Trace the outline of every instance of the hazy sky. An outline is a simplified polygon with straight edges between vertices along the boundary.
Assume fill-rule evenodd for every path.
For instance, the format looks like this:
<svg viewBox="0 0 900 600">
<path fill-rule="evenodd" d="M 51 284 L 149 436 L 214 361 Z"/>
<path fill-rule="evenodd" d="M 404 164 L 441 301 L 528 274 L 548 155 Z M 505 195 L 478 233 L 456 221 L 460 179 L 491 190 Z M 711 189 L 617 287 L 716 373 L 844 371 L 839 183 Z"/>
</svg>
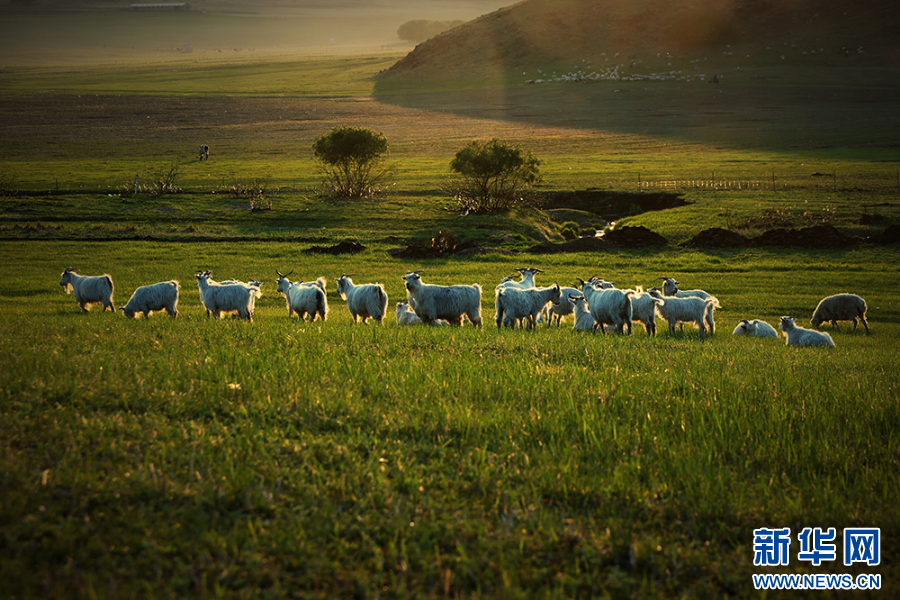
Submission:
<svg viewBox="0 0 900 600">
<path fill-rule="evenodd" d="M 70 64 L 74 62 L 129 62 L 171 58 L 190 47 L 193 58 L 252 52 L 295 52 L 326 53 L 333 51 L 378 48 L 387 50 L 408 47 L 397 37 L 397 29 L 407 21 L 415 19 L 467 21 L 511 3 L 505 0 L 190 0 L 190 13 L 152 13 L 130 11 L 131 1 L 81 2 L 74 0 L 37 0 L 25 10 L 10 4 L 9 0 L 0 0 L 0 66 L 36 64 Z"/>
</svg>

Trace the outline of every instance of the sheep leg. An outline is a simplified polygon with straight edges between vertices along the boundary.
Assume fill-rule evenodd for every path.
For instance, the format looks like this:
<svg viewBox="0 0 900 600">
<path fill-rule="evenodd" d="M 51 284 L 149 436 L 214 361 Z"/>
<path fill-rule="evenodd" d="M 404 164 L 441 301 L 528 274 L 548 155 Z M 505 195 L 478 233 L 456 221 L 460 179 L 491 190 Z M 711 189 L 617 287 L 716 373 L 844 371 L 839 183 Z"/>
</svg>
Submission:
<svg viewBox="0 0 900 600">
<path fill-rule="evenodd" d="M 867 321 L 864 317 L 860 317 L 860 320 L 862 324 L 863 324 L 865 328 L 867 333 L 869 332 L 869 327 L 868 329 Z"/>
<path fill-rule="evenodd" d="M 839 330 L 840 330 L 836 319 L 833 319 L 832 322 L 834 329 Z"/>
</svg>

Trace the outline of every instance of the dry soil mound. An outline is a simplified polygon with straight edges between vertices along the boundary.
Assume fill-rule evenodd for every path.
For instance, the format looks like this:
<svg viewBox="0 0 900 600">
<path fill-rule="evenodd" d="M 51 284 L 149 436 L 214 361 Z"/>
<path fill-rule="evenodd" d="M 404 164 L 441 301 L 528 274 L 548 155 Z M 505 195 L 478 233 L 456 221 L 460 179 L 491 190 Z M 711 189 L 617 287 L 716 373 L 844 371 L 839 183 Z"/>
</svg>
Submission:
<svg viewBox="0 0 900 600">
<path fill-rule="evenodd" d="M 735 232 L 720 228 L 711 228 L 702 231 L 687 242 L 681 244 L 681 246 L 691 248 L 726 248 L 746 246 L 748 242 L 747 238 Z"/>
<path fill-rule="evenodd" d="M 842 233 L 834 227 L 829 225 L 824 225 L 797 229 L 776 229 L 767 231 L 758 237 L 749 240 L 750 246 L 773 246 L 798 247 L 812 249 L 844 249 L 853 247 L 858 244 L 858 240 Z"/>
</svg>

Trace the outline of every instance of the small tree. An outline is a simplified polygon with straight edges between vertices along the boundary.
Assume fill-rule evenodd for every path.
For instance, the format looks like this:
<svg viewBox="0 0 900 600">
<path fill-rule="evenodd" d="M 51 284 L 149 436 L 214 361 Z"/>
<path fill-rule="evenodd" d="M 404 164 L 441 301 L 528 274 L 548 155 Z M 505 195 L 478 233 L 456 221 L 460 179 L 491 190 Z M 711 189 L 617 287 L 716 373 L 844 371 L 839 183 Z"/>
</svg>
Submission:
<svg viewBox="0 0 900 600">
<path fill-rule="evenodd" d="M 313 145 L 313 151 L 319 167 L 325 176 L 325 183 L 331 188 L 331 197 L 344 199 L 373 196 L 390 173 L 383 165 L 388 143 L 383 134 L 365 128 L 349 127 L 336 127 L 331 132 L 318 138 Z"/>
<path fill-rule="evenodd" d="M 455 192 L 460 210 L 478 213 L 490 213 L 508 210 L 514 206 L 533 203 L 530 192 L 531 186 L 540 181 L 539 165 L 540 161 L 529 153 L 525 154 L 519 149 L 495 138 L 486 142 L 473 141 L 457 152 L 450 165 L 451 170 L 462 177 L 462 181 L 456 186 Z"/>
</svg>

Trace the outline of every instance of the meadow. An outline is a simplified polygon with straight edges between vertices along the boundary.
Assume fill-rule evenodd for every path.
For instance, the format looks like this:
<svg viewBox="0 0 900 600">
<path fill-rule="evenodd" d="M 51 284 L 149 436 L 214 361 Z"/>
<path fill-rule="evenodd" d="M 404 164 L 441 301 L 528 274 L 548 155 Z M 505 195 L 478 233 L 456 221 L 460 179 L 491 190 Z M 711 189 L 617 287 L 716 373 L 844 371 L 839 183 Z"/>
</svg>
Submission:
<svg viewBox="0 0 900 600">
<path fill-rule="evenodd" d="M 699 252 L 675 246 L 705 227 L 733 223 L 756 232 L 751 216 L 777 209 L 796 227 L 823 219 L 857 236 L 873 232 L 858 220 L 862 204 L 871 204 L 896 223 L 895 153 L 882 137 L 876 147 L 840 142 L 853 125 L 842 122 L 830 148 L 799 148 L 789 142 L 794 89 L 781 96 L 789 113 L 766 137 L 730 146 L 714 122 L 652 134 L 639 111 L 613 128 L 585 124 L 577 110 L 568 122 L 554 108 L 562 91 L 513 88 L 510 98 L 536 97 L 534 118 L 472 109 L 470 89 L 450 99 L 450 109 L 420 107 L 428 94 L 373 96 L 377 56 L 346 80 L 345 58 L 297 62 L 291 71 L 334 77 L 332 95 L 193 98 L 190 69 L 119 91 L 105 67 L 67 68 L 66 83 L 53 93 L 37 93 L 43 74 L 26 69 L 4 74 L 14 91 L 0 95 L 4 120 L 1 169 L 14 189 L 1 199 L 0 324 L 0 586 L 5 597 L 615 597 L 755 597 L 751 573 L 881 574 L 881 597 L 897 595 L 900 386 L 896 349 L 900 312 L 894 289 L 898 248 L 863 246 L 850 250 L 742 249 Z M 664 179 L 778 169 L 795 183 L 784 189 L 683 190 L 690 206 L 628 217 L 625 224 L 644 224 L 673 241 L 664 249 L 552 255 L 524 255 L 525 247 L 556 234 L 555 224 L 539 211 L 462 218 L 439 187 L 452 153 L 468 139 L 495 135 L 521 142 L 545 160 L 545 190 L 604 188 L 635 191 L 633 171 Z M 717 334 L 701 339 L 689 325 L 683 335 L 580 336 L 568 327 L 502 331 L 493 326 L 493 285 L 524 263 L 544 268 L 543 284 L 599 274 L 622 285 L 649 285 L 666 273 L 721 300 Z M 341 272 L 384 283 L 392 305 L 404 297 L 401 275 L 421 267 L 426 283 L 481 283 L 485 327 L 436 328 L 354 325 L 332 282 Z M 309 143 L 337 124 L 361 124 L 387 132 L 398 173 L 396 186 L 374 201 L 339 204 L 318 199 Z M 882 560 L 879 566 L 799 562 L 794 542 L 789 567 L 754 567 L 754 528 L 880 527 Z M 730 333 L 740 318 L 776 319 L 790 313 L 806 323 L 820 297 L 844 290 L 867 299 L 871 334 L 842 325 L 832 350 L 786 347 L 783 341 L 735 338 Z M 85 315 L 56 282 L 64 267 L 113 275 L 119 306 L 138 285 L 175 278 L 182 284 L 179 318 L 130 319 L 95 309 Z M 266 280 L 253 323 L 206 319 L 192 274 L 210 268 L 216 277 Z M 273 284 L 276 269 L 308 279 L 329 277 L 327 323 L 291 320 Z M 390 258 L 384 250 L 441 230 L 515 253 L 413 261 Z M 181 159 L 181 193 L 165 196 L 128 193 L 135 176 Z M 236 178 L 270 177 L 273 208 L 258 213 L 220 192 Z M 369 246 L 361 255 L 305 255 L 306 247 L 350 238 Z M 828 186 L 809 178 L 810 170 L 861 175 Z M 210 163 L 197 163 L 192 150 L 202 140 L 213 145 Z M 860 114 L 858 131 L 877 131 L 873 118 Z"/>
</svg>

